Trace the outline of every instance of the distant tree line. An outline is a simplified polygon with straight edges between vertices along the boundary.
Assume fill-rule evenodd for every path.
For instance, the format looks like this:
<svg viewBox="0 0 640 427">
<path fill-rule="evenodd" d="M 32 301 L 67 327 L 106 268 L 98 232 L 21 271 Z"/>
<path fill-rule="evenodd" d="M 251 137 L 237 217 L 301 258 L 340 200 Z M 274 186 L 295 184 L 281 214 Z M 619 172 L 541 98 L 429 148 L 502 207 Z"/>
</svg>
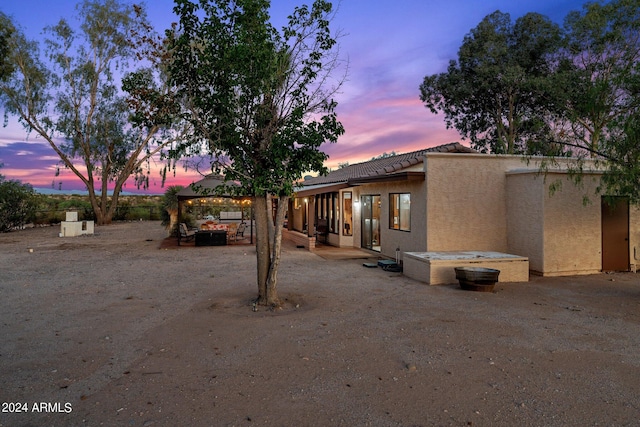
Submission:
<svg viewBox="0 0 640 427">
<path fill-rule="evenodd" d="M 96 216 L 88 196 L 54 195 L 48 195 L 38 194 L 31 185 L 17 180 L 9 180 L 0 174 L 0 232 L 6 232 L 22 228 L 28 225 L 45 225 L 58 224 L 66 219 L 66 211 L 77 211 L 79 220 L 96 220 Z M 119 206 L 115 209 L 113 219 L 117 221 L 162 220 L 163 214 L 166 210 L 162 196 L 123 196 Z"/>
</svg>

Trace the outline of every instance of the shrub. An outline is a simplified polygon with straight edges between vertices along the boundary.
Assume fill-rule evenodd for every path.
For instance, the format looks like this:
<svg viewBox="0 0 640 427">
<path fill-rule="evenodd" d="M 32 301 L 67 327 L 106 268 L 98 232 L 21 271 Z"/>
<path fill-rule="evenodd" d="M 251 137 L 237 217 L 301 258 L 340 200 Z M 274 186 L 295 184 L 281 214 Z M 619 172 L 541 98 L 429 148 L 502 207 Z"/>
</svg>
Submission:
<svg viewBox="0 0 640 427">
<path fill-rule="evenodd" d="M 21 227 L 35 219 L 35 214 L 38 202 L 38 197 L 31 185 L 22 183 L 16 180 L 7 180 L 0 174 L 0 232 L 7 232 L 17 227 Z"/>
</svg>

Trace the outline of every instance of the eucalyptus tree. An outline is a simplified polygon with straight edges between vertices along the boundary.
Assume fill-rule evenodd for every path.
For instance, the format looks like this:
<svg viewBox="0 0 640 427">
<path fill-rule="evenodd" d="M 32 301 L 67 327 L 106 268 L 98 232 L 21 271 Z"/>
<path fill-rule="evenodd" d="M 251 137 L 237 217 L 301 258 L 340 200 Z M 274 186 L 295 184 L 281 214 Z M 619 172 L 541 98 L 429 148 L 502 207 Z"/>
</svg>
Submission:
<svg viewBox="0 0 640 427">
<path fill-rule="evenodd" d="M 585 152 L 594 157 L 604 154 L 610 129 L 623 122 L 625 118 L 638 113 L 640 105 L 638 90 L 640 83 L 640 0 L 615 0 L 605 4 L 598 2 L 586 3 L 581 11 L 571 11 L 565 19 L 565 41 L 562 59 L 555 74 L 555 84 L 560 90 L 561 95 L 558 112 L 565 121 L 566 126 L 560 140 L 577 152 Z"/>
<path fill-rule="evenodd" d="M 201 146 L 212 156 L 212 171 L 224 174 L 226 180 L 240 182 L 242 191 L 255 198 L 258 297 L 256 303 L 274 306 L 280 305 L 277 290 L 277 273 L 280 260 L 283 222 L 294 185 L 308 171 L 324 172 L 326 156 L 319 148 L 324 142 L 335 142 L 344 130 L 335 113 L 336 103 L 333 96 L 343 81 L 336 37 L 329 28 L 333 12 L 331 2 L 317 0 L 310 6 L 296 7 L 283 28 L 278 30 L 270 23 L 269 0 L 206 0 L 198 1 L 176 0 L 174 11 L 179 17 L 179 24 L 167 33 L 173 34 L 171 75 L 172 81 L 178 88 L 195 132 L 188 147 Z"/>
<path fill-rule="evenodd" d="M 75 26 L 64 18 L 55 25 L 46 28 L 45 54 L 41 54 L 39 43 L 27 39 L 21 30 L 16 30 L 8 38 L 7 58 L 13 66 L 9 77 L 0 83 L 0 102 L 5 106 L 5 113 L 16 115 L 26 130 L 44 139 L 59 157 L 62 166 L 73 172 L 86 186 L 98 225 L 110 223 L 116 208 L 120 192 L 128 179 L 133 177 L 136 186 L 148 187 L 150 161 L 172 145 L 176 133 L 174 118 L 177 111 L 172 96 L 162 77 L 162 63 L 164 59 L 162 40 L 154 34 L 142 7 L 120 3 L 116 0 L 86 0 L 77 6 L 79 25 Z M 110 183 L 113 187 L 111 198 L 108 193 Z"/>
<path fill-rule="evenodd" d="M 446 72 L 426 76 L 420 87 L 420 98 L 432 113 L 443 112 L 447 128 L 455 128 L 464 138 L 468 138 L 474 148 L 484 152 L 515 154 L 541 150 L 540 140 L 547 137 L 550 130 L 546 120 L 548 99 L 546 93 L 552 89 L 547 78 L 553 67 L 552 54 L 557 51 L 561 37 L 561 28 L 547 18 L 537 13 L 528 13 L 513 23 L 509 14 L 496 11 L 485 18 L 465 36 L 458 53 L 458 61 L 451 60 Z"/>
<path fill-rule="evenodd" d="M 605 172 L 600 191 L 606 194 L 629 196 L 632 202 L 640 204 L 640 149 L 638 145 L 638 126 L 640 122 L 640 0 L 614 0 L 606 3 L 596 2 L 585 4 L 581 11 L 572 11 L 565 19 L 565 43 L 557 69 L 552 76 L 557 95 L 556 123 L 561 125 L 556 135 L 556 142 L 562 145 L 576 159 L 572 167 L 580 172 L 584 166 L 584 159 L 590 159 Z"/>
<path fill-rule="evenodd" d="M 610 196 L 627 196 L 631 204 L 640 206 L 640 114 L 634 114 L 615 123 L 615 132 L 610 132 L 604 145 L 600 150 L 606 163 L 606 172 L 603 177 L 600 192 Z"/>
<path fill-rule="evenodd" d="M 9 17 L 0 11 L 0 81 L 1 81 L 12 74 L 14 67 L 9 58 L 9 42 L 15 31 L 15 26 Z"/>
</svg>

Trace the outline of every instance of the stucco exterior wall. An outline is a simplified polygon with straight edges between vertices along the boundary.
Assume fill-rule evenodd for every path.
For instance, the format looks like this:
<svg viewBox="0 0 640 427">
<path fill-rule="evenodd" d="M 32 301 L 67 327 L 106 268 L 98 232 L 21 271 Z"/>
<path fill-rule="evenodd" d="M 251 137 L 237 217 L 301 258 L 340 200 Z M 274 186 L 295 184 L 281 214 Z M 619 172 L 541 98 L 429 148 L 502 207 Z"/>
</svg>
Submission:
<svg viewBox="0 0 640 427">
<path fill-rule="evenodd" d="M 362 200 L 362 195 L 377 195 L 381 196 L 380 229 L 381 255 L 394 258 L 399 247 L 401 257 L 404 252 L 449 251 L 495 251 L 527 257 L 532 271 L 544 275 L 588 274 L 602 271 L 602 221 L 600 196 L 595 193 L 600 177 L 597 173 L 586 173 L 581 187 L 576 187 L 563 172 L 548 172 L 546 176 L 539 175 L 536 158 L 527 163 L 519 156 L 499 156 L 476 154 L 428 153 L 421 167 L 417 165 L 411 167 L 412 171 L 422 170 L 425 174 L 425 180 L 407 180 L 361 184 L 344 190 L 352 192 L 354 204 L 353 211 L 353 236 L 330 236 L 330 243 L 339 246 L 361 247 L 362 235 L 362 206 L 355 202 Z M 389 229 L 389 194 L 411 193 L 411 232 Z M 640 269 L 640 208 L 631 207 L 629 214 L 629 265 L 631 270 Z M 552 195 L 549 191 L 549 184 L 555 180 L 561 180 L 562 187 Z M 585 195 L 590 198 L 590 203 L 584 204 Z"/>
<path fill-rule="evenodd" d="M 499 157 L 490 155 L 474 154 L 456 154 L 428 153 L 425 160 L 427 193 L 426 194 L 427 206 L 426 219 L 427 251 L 449 251 L 470 250 L 508 252 L 507 241 L 506 170 L 524 166 L 520 157 L 510 156 Z"/>
<path fill-rule="evenodd" d="M 403 252 L 426 251 L 425 223 L 426 201 L 424 195 L 426 190 L 424 181 L 400 181 L 398 182 L 388 182 L 362 185 L 352 188 L 355 200 L 360 200 L 363 195 L 380 195 L 381 199 L 380 226 L 380 240 L 381 244 L 380 253 L 385 256 L 395 259 L 397 247 L 400 249 L 400 256 Z M 393 193 L 411 193 L 411 231 L 402 231 L 389 228 L 389 195 Z M 361 248 L 361 205 L 354 212 L 354 228 L 353 245 Z"/>
<path fill-rule="evenodd" d="M 291 228 L 301 233 L 305 228 L 304 220 L 306 207 L 303 197 L 298 202 L 293 204 L 293 208 L 288 210 L 287 218 L 291 223 Z"/>
<path fill-rule="evenodd" d="M 600 271 L 602 263 L 601 222 L 601 211 L 600 196 L 594 194 L 600 175 L 585 175 L 582 186 L 578 187 L 563 173 L 549 173 L 545 176 L 539 174 L 535 171 L 520 171 L 507 174 L 508 251 L 512 253 L 529 257 L 530 271 L 543 275 L 591 274 Z M 561 182 L 560 189 L 553 193 L 549 192 L 549 185 L 553 182 Z M 584 196 L 589 196 L 589 201 L 585 203 Z"/>
<path fill-rule="evenodd" d="M 551 275 L 589 274 L 601 271 L 602 265 L 602 252 L 601 199 L 595 193 L 599 180 L 599 176 L 590 175 L 584 175 L 582 187 L 576 187 L 565 174 L 551 174 L 547 179 L 559 179 L 562 183 L 561 189 L 551 194 L 546 185 L 542 189 L 544 200 L 544 264 L 542 274 Z M 589 201 L 585 203 L 584 196 L 589 196 Z"/>
<path fill-rule="evenodd" d="M 524 174 L 507 174 L 507 245 L 509 253 L 529 257 L 529 266 L 532 271 L 544 271 L 544 266 L 544 197 L 542 189 L 544 181 L 540 175 L 528 173 Z"/>
</svg>

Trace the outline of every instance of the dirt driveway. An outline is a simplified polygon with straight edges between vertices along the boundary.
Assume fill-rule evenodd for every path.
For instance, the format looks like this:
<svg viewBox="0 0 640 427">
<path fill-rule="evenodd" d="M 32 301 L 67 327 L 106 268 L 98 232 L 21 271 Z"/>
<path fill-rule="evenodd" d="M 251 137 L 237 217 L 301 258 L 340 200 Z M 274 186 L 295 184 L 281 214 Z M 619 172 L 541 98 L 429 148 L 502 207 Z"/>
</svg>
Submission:
<svg viewBox="0 0 640 427">
<path fill-rule="evenodd" d="M 157 222 L 135 222 L 97 228 L 94 236 L 59 239 L 57 227 L 34 229 L 0 235 L 0 426 L 555 426 L 637 426 L 640 419 L 640 276 L 632 273 L 561 278 L 534 278 L 528 283 L 499 283 L 494 293 L 467 292 L 454 285 L 429 287 L 398 274 L 362 267 L 363 259 L 329 260 L 292 246 L 285 247 L 279 278 L 280 294 L 287 303 L 284 311 L 253 311 L 249 303 L 256 294 L 254 249 L 250 246 L 160 248 L 165 232 Z"/>
</svg>

